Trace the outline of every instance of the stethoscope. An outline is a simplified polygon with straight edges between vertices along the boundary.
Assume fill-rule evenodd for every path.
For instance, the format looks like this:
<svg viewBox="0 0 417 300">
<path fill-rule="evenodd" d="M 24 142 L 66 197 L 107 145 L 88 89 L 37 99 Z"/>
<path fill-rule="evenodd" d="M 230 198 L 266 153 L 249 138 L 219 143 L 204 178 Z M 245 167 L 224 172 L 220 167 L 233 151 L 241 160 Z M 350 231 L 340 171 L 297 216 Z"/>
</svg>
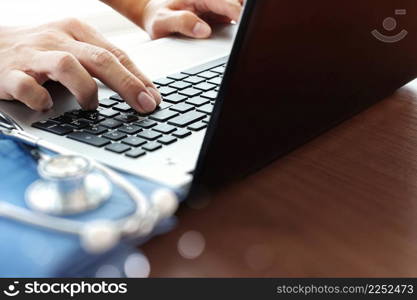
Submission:
<svg viewBox="0 0 417 300">
<path fill-rule="evenodd" d="M 38 162 L 38 171 L 41 178 L 30 185 L 27 189 L 25 195 L 26 204 L 30 209 L 23 208 L 0 200 L 0 216 L 24 223 L 60 232 L 79 236 L 81 245 L 86 252 L 93 253 L 100 253 L 115 247 L 122 238 L 147 236 L 161 220 L 175 214 L 178 204 L 176 194 L 167 189 L 160 189 L 153 193 L 149 199 L 137 188 L 122 176 L 97 161 L 71 153 L 67 150 L 27 133 L 11 118 L 0 111 L 0 138 L 12 139 L 22 144 Z M 109 199 L 112 193 L 112 184 L 117 186 L 125 192 L 135 203 L 136 208 L 132 214 L 117 220 L 99 220 L 83 222 L 64 218 L 63 216 L 85 212 L 96 208 Z M 56 156 L 45 152 L 60 153 Z"/>
</svg>

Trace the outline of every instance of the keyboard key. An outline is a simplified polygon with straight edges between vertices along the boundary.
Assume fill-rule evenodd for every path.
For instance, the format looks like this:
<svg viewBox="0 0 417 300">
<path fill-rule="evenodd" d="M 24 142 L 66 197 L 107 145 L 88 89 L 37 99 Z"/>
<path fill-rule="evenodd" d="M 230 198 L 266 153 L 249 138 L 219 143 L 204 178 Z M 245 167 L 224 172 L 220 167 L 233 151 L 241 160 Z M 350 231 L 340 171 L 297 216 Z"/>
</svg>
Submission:
<svg viewBox="0 0 417 300">
<path fill-rule="evenodd" d="M 188 104 L 190 104 L 198 107 L 199 106 L 205 105 L 206 104 L 210 102 L 208 99 L 199 97 L 196 97 L 189 99 L 185 102 Z"/>
<path fill-rule="evenodd" d="M 182 80 L 188 77 L 188 75 L 180 73 L 176 73 L 178 74 L 175 74 L 168 76 L 168 78 L 176 80 Z"/>
<path fill-rule="evenodd" d="M 82 114 L 83 110 L 79 109 L 75 110 L 73 110 L 65 113 L 64 116 L 70 117 L 72 119 L 77 119 L 82 118 Z"/>
<path fill-rule="evenodd" d="M 120 113 L 111 109 L 104 109 L 106 110 L 102 110 L 99 112 L 102 116 L 111 118 L 116 116 L 120 114 Z"/>
<path fill-rule="evenodd" d="M 161 102 L 157 108 L 157 110 L 161 110 L 171 107 L 173 104 L 172 103 L 164 102 L 165 101 Z"/>
<path fill-rule="evenodd" d="M 204 91 L 205 91 L 205 92 L 213 89 L 216 88 L 216 85 L 215 85 L 205 82 L 199 84 L 194 86 L 194 88 Z"/>
<path fill-rule="evenodd" d="M 132 114 L 122 114 L 118 116 L 115 119 L 124 123 L 130 123 L 138 121 L 139 118 L 136 116 Z"/>
<path fill-rule="evenodd" d="M 129 151 L 126 153 L 124 154 L 127 156 L 131 158 L 137 158 L 142 156 L 146 154 L 146 151 L 143 150 L 139 148 L 137 149 L 133 149 Z"/>
<path fill-rule="evenodd" d="M 67 135 L 68 138 L 97 147 L 102 147 L 110 143 L 110 141 L 106 139 L 87 133 L 83 132 L 74 132 Z"/>
<path fill-rule="evenodd" d="M 107 132 L 107 128 L 97 125 L 93 125 L 95 126 L 88 127 L 83 130 L 85 132 L 90 134 L 99 135 L 104 133 Z"/>
<path fill-rule="evenodd" d="M 110 99 L 113 100 L 120 102 L 124 102 L 124 99 L 118 94 L 116 94 L 112 96 L 111 95 Z"/>
<path fill-rule="evenodd" d="M 104 120 L 105 119 L 102 115 L 101 117 L 98 111 L 82 111 L 80 115 L 81 118 L 86 120 L 90 122 L 95 124 L 100 122 Z"/>
<path fill-rule="evenodd" d="M 186 79 L 183 80 L 186 82 L 188 82 L 192 84 L 197 84 L 201 83 L 205 81 L 205 79 L 200 77 L 195 76 L 191 76 Z"/>
<path fill-rule="evenodd" d="M 178 115 L 178 112 L 172 111 L 167 109 L 165 110 L 158 111 L 149 116 L 150 119 L 161 122 L 164 122 Z"/>
<path fill-rule="evenodd" d="M 211 100 L 216 100 L 218 95 L 219 94 L 215 91 L 208 91 L 208 92 L 201 94 L 201 97 L 207 98 Z"/>
<path fill-rule="evenodd" d="M 122 132 L 130 135 L 135 134 L 141 131 L 143 129 L 139 127 L 134 125 L 124 125 L 118 128 L 118 130 Z"/>
<path fill-rule="evenodd" d="M 161 148 L 162 148 L 161 144 L 154 142 L 150 142 L 148 143 L 142 147 L 144 149 L 148 151 L 155 151 Z"/>
<path fill-rule="evenodd" d="M 184 103 L 180 103 L 175 105 L 171 107 L 170 106 L 170 110 L 176 111 L 181 113 L 185 113 L 189 111 L 194 109 L 194 106 L 189 104 Z"/>
<path fill-rule="evenodd" d="M 201 73 L 197 74 L 197 76 L 207 79 L 211 79 L 217 77 L 218 75 L 219 74 L 209 71 L 208 71 Z"/>
<path fill-rule="evenodd" d="M 61 124 L 65 124 L 71 122 L 73 119 L 69 116 L 64 115 L 62 116 L 61 116 L 51 119 L 50 120 L 57 123 Z"/>
<path fill-rule="evenodd" d="M 168 145 L 173 143 L 177 141 L 177 138 L 170 136 L 163 136 L 162 138 L 158 139 L 158 142 L 164 145 Z"/>
<path fill-rule="evenodd" d="M 161 78 L 156 80 L 155 79 L 154 83 L 161 86 L 166 86 L 174 82 L 175 81 L 169 78 Z"/>
<path fill-rule="evenodd" d="M 183 128 L 181 128 L 179 129 L 173 133 L 173 136 L 180 138 L 184 138 L 190 135 L 191 135 L 191 131 L 188 130 Z"/>
<path fill-rule="evenodd" d="M 182 102 L 187 99 L 187 97 L 179 94 L 174 94 L 164 97 L 164 101 L 169 102 L 175 104 Z"/>
<path fill-rule="evenodd" d="M 141 138 L 132 136 L 126 138 L 121 141 L 123 143 L 134 147 L 138 147 L 143 145 L 147 143 L 147 141 Z"/>
<path fill-rule="evenodd" d="M 72 132 L 73 130 L 71 127 L 63 126 L 51 121 L 43 121 L 32 124 L 32 127 L 46 131 L 47 131 L 54 134 L 60 135 L 62 136 Z"/>
<path fill-rule="evenodd" d="M 105 147 L 106 150 L 117 153 L 123 153 L 131 149 L 129 146 L 123 144 L 117 143 L 113 143 Z"/>
<path fill-rule="evenodd" d="M 72 118 L 73 119 L 81 118 L 81 115 L 83 111 L 82 109 L 76 109 L 74 110 L 68 111 L 64 113 L 64 116 L 67 116 Z"/>
<path fill-rule="evenodd" d="M 212 84 L 219 85 L 222 83 L 223 78 L 221 77 L 215 77 L 217 78 L 210 79 L 208 82 Z"/>
<path fill-rule="evenodd" d="M 201 94 L 201 91 L 193 88 L 187 88 L 187 89 L 179 91 L 179 94 L 189 97 L 193 97 L 197 96 Z"/>
<path fill-rule="evenodd" d="M 111 131 L 113 132 L 108 132 L 102 135 L 102 137 L 115 141 L 121 140 L 127 136 L 125 133 L 118 131 Z"/>
<path fill-rule="evenodd" d="M 192 85 L 189 83 L 182 81 L 179 81 L 175 82 L 169 85 L 169 87 L 170 87 L 180 90 L 191 87 Z"/>
<path fill-rule="evenodd" d="M 91 123 L 85 120 L 79 119 L 81 120 L 74 120 L 67 124 L 70 126 L 74 128 L 75 129 L 82 129 L 87 127 L 92 124 Z"/>
<path fill-rule="evenodd" d="M 199 112 L 193 111 L 186 113 L 175 118 L 170 120 L 168 123 L 175 126 L 184 127 L 189 125 L 193 123 L 201 120 L 205 118 L 207 116 L 204 114 Z"/>
<path fill-rule="evenodd" d="M 193 124 L 189 126 L 188 125 L 188 129 L 195 131 L 198 131 L 203 129 L 207 127 L 207 124 L 203 122 L 198 122 Z"/>
<path fill-rule="evenodd" d="M 211 104 L 207 104 L 203 106 L 197 108 L 197 111 L 202 112 L 209 114 L 212 114 L 214 107 L 215 106 Z"/>
<path fill-rule="evenodd" d="M 136 123 L 135 124 L 143 128 L 147 129 L 152 128 L 152 127 L 157 125 L 158 123 L 154 121 L 147 119 Z"/>
<path fill-rule="evenodd" d="M 119 102 L 114 100 L 108 99 L 103 99 L 99 101 L 99 105 L 103 107 L 108 108 L 113 106 L 117 104 Z"/>
<path fill-rule="evenodd" d="M 225 73 L 226 68 L 224 66 L 221 66 L 217 67 L 213 69 L 209 70 L 212 72 L 218 73 L 221 74 Z"/>
<path fill-rule="evenodd" d="M 163 135 L 159 133 L 154 131 L 149 130 L 145 130 L 145 131 L 140 132 L 137 136 L 144 139 L 152 141 L 157 139 Z"/>
<path fill-rule="evenodd" d="M 133 111 L 133 109 L 126 103 L 121 103 L 117 104 L 118 105 L 112 107 L 112 109 L 118 111 L 122 112 L 126 112 Z"/>
<path fill-rule="evenodd" d="M 119 127 L 123 124 L 121 122 L 113 119 L 107 119 L 103 121 L 99 124 L 101 125 L 111 129 L 114 129 Z"/>
<path fill-rule="evenodd" d="M 177 92 L 177 90 L 173 88 L 166 86 L 164 86 L 160 88 L 159 87 L 159 91 L 162 96 L 167 96 L 176 92 Z"/>
<path fill-rule="evenodd" d="M 152 130 L 162 133 L 167 134 L 174 132 L 177 128 L 173 126 L 166 124 L 158 124 L 158 125 L 152 128 Z"/>
</svg>

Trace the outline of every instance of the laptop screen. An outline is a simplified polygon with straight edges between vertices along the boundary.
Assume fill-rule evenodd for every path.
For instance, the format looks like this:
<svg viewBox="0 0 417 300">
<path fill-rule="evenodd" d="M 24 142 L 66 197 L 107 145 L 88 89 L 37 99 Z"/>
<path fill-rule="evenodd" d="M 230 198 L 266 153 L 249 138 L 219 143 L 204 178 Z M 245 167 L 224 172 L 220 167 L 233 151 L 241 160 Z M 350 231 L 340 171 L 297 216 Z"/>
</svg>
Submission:
<svg viewBox="0 0 417 300">
<path fill-rule="evenodd" d="M 415 65 L 417 23 L 414 17 L 417 13 L 417 2 L 412 0 L 360 1 L 332 1 L 254 0 L 247 2 L 245 11 L 235 43 L 209 129 L 203 147 L 195 174 L 194 188 L 208 190 L 253 172 L 392 93 L 415 77 Z"/>
</svg>

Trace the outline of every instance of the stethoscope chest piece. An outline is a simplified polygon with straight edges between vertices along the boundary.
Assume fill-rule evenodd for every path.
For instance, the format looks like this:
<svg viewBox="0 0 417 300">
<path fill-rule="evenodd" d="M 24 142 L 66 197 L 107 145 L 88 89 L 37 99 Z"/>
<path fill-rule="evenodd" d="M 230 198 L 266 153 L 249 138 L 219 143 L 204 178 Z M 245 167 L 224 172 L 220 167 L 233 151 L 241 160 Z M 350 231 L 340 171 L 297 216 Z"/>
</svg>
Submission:
<svg viewBox="0 0 417 300">
<path fill-rule="evenodd" d="M 41 179 L 36 181 L 30 185 L 26 192 L 26 202 L 31 209 L 44 213 L 54 215 L 66 215 L 80 213 L 88 211 L 97 207 L 105 201 L 109 199 L 112 193 L 112 185 L 104 175 L 93 168 L 89 160 L 80 156 L 64 155 L 59 155 L 39 161 L 38 169 Z"/>
</svg>

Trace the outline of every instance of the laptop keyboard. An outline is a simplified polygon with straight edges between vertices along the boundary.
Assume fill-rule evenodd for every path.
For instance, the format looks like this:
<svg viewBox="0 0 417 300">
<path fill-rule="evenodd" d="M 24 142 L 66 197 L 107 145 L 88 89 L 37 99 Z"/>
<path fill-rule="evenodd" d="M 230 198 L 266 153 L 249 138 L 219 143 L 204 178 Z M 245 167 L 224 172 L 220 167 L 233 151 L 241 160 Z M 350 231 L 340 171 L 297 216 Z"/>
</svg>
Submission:
<svg viewBox="0 0 417 300">
<path fill-rule="evenodd" d="M 33 127 L 83 143 L 131 158 L 138 158 L 149 152 L 153 152 L 173 144 L 179 140 L 187 138 L 195 132 L 205 129 L 209 121 L 223 76 L 227 57 L 225 57 L 200 66 L 175 74 L 154 81 L 163 98 L 161 105 L 152 114 L 144 115 L 135 111 L 117 94 L 107 99 L 100 99 L 98 109 L 94 111 L 75 110 L 67 112 L 61 116 L 34 123 Z"/>
</svg>

